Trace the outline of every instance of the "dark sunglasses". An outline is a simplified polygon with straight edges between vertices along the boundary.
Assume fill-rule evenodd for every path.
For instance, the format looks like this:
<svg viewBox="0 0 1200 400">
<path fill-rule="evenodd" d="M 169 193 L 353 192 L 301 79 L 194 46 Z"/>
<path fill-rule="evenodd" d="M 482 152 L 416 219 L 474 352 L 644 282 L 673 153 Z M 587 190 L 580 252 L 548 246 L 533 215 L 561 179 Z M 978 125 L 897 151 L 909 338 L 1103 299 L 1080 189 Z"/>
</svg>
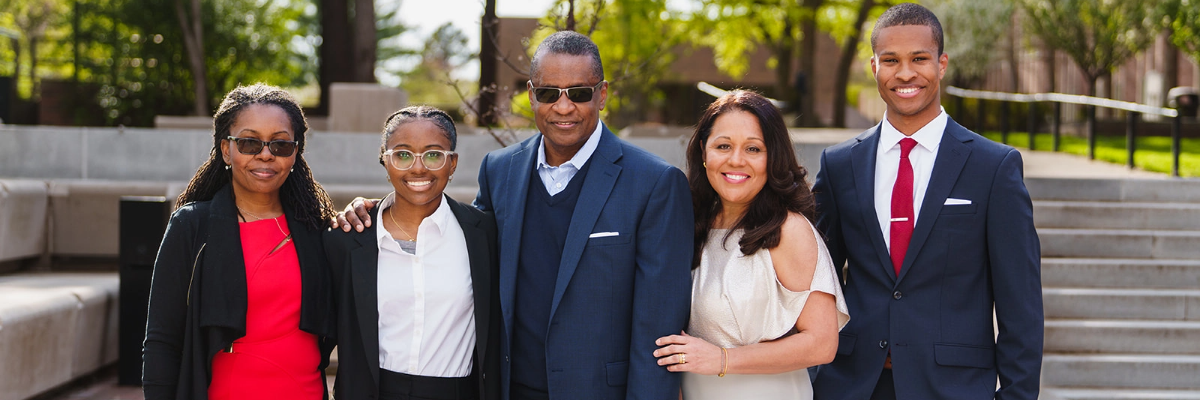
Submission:
<svg viewBox="0 0 1200 400">
<path fill-rule="evenodd" d="M 534 94 L 534 99 L 540 103 L 553 103 L 557 101 L 561 95 L 565 92 L 568 99 L 575 103 L 582 103 L 591 101 L 595 92 L 606 81 L 602 81 L 591 87 L 574 87 L 566 88 L 544 87 L 533 87 L 532 82 L 528 82 Z"/>
<path fill-rule="evenodd" d="M 265 144 L 270 153 L 278 157 L 288 157 L 293 155 L 297 148 L 298 141 L 278 140 L 274 140 L 267 142 L 253 138 L 239 138 L 228 135 L 227 139 L 234 143 L 238 151 L 243 154 L 250 155 L 255 155 L 260 153 Z"/>
</svg>

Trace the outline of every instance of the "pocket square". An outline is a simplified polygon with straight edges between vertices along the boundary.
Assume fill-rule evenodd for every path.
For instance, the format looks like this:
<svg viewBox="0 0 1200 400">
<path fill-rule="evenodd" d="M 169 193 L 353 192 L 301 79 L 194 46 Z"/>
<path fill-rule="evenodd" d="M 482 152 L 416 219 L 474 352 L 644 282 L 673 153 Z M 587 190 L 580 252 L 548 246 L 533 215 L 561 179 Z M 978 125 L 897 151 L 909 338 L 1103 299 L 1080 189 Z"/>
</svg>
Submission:
<svg viewBox="0 0 1200 400">
<path fill-rule="evenodd" d="M 967 205 L 972 204 L 972 201 L 967 199 L 947 198 L 944 204 L 945 205 Z"/>
<path fill-rule="evenodd" d="M 620 234 L 617 232 L 597 232 L 589 235 L 589 238 L 599 238 L 617 236 Z"/>
</svg>

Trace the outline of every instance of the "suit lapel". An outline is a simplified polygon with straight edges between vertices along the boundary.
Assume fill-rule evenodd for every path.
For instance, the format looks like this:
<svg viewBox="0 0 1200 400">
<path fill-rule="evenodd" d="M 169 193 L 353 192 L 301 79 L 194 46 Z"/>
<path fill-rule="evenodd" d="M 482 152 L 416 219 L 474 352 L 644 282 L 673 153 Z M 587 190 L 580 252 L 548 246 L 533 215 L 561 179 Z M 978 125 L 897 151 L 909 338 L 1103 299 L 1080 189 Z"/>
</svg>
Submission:
<svg viewBox="0 0 1200 400">
<path fill-rule="evenodd" d="M 379 367 L 378 356 L 379 352 L 378 317 L 378 244 L 376 236 L 376 230 L 379 224 L 374 223 L 362 232 L 353 236 L 360 246 L 351 251 L 351 274 L 354 299 L 363 346 L 371 376 L 377 388 L 379 383 Z M 377 220 L 378 208 L 372 210 L 370 216 L 372 220 Z"/>
<path fill-rule="evenodd" d="M 240 229 L 231 187 L 227 185 L 216 193 L 211 200 L 205 251 L 200 271 L 193 271 L 195 283 L 202 291 L 199 297 L 199 324 L 204 327 L 213 326 L 230 328 L 238 333 L 235 337 L 243 336 L 245 331 L 245 319 L 247 307 L 247 286 L 245 264 L 240 237 Z"/>
<path fill-rule="evenodd" d="M 553 297 L 550 316 L 553 317 L 564 293 L 576 269 L 589 236 L 613 188 L 622 168 L 614 163 L 623 155 L 616 137 L 605 127 L 596 150 L 589 159 L 590 164 L 586 176 L 582 177 L 577 176 L 573 179 L 584 178 L 583 185 L 568 228 Z"/>
<path fill-rule="evenodd" d="M 864 224 L 870 235 L 871 243 L 880 261 L 879 265 L 884 268 L 885 275 L 895 280 L 894 268 L 889 256 L 890 252 L 886 245 L 879 224 L 879 219 L 875 207 L 875 175 L 878 144 L 882 126 L 881 124 L 857 137 L 859 143 L 852 147 L 852 165 L 855 187 Z"/>
<path fill-rule="evenodd" d="M 489 268 L 487 235 L 478 225 L 480 221 L 477 215 L 473 214 L 458 202 L 446 196 L 442 200 L 447 201 L 463 232 L 468 253 L 473 292 L 474 310 L 476 324 L 476 355 L 479 362 L 483 363 L 486 352 L 488 327 L 491 322 L 488 318 L 489 314 L 490 284 L 491 278 Z"/>
<path fill-rule="evenodd" d="M 970 148 L 964 143 L 972 140 L 968 135 L 960 135 L 963 128 L 953 121 L 948 119 L 947 127 L 942 137 L 931 175 L 921 207 L 919 216 L 903 263 L 898 281 L 903 278 L 912 267 L 916 258 L 929 236 L 933 226 L 950 192 L 956 183 L 970 153 Z"/>
<path fill-rule="evenodd" d="M 497 203 L 495 208 L 512 216 L 497 221 L 500 225 L 500 269 L 499 284 L 501 308 L 508 311 L 503 313 L 504 325 L 507 339 L 512 337 L 511 328 L 513 324 L 511 311 L 515 306 L 515 286 L 521 237 L 523 227 L 525 207 L 539 143 L 542 138 L 540 134 L 520 144 L 522 148 L 512 154 L 505 164 L 501 164 L 507 171 L 507 176 L 504 182 L 488 185 L 496 190 L 490 195 L 494 202 L 505 202 L 502 209 Z M 497 195 L 502 190 L 504 195 Z"/>
</svg>

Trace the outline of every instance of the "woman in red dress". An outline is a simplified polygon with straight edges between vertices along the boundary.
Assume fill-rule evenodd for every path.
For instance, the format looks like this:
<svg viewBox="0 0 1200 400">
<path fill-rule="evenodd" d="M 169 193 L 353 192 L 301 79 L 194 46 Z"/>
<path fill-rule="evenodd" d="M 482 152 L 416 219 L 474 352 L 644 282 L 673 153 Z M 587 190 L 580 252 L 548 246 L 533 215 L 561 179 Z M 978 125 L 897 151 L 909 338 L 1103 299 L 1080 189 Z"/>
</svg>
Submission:
<svg viewBox="0 0 1200 400">
<path fill-rule="evenodd" d="M 176 201 L 178 208 L 170 221 L 154 267 L 144 353 L 143 387 L 146 399 L 261 399 L 266 398 L 318 400 L 328 397 L 323 373 L 332 347 L 333 318 L 327 266 L 321 243 L 322 229 L 332 213 L 329 197 L 314 180 L 302 156 L 307 125 L 299 105 L 287 92 L 262 84 L 234 89 L 226 96 L 214 118 L 214 142 L 209 158 Z"/>
</svg>

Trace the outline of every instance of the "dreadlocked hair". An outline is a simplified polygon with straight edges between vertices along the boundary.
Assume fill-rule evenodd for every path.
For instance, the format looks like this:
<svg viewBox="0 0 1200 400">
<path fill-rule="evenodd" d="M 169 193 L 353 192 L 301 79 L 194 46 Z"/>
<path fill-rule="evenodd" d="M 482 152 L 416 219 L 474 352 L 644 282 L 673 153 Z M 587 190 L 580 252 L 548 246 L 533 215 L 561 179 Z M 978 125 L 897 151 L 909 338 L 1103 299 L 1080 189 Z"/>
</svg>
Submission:
<svg viewBox="0 0 1200 400">
<path fill-rule="evenodd" d="M 214 115 L 213 146 L 210 150 L 210 157 L 200 167 L 176 201 L 176 207 L 194 202 L 211 200 L 218 191 L 231 183 L 231 173 L 225 170 L 227 164 L 221 155 L 221 144 L 230 134 L 230 130 L 240 113 L 249 106 L 255 104 L 273 105 L 283 110 L 288 115 L 297 143 L 294 166 L 280 189 L 280 199 L 285 213 L 312 229 L 323 229 L 334 214 L 332 201 L 321 185 L 315 181 L 303 156 L 308 126 L 300 105 L 289 93 L 277 87 L 259 83 L 249 86 L 239 86 L 227 94 Z"/>
</svg>

